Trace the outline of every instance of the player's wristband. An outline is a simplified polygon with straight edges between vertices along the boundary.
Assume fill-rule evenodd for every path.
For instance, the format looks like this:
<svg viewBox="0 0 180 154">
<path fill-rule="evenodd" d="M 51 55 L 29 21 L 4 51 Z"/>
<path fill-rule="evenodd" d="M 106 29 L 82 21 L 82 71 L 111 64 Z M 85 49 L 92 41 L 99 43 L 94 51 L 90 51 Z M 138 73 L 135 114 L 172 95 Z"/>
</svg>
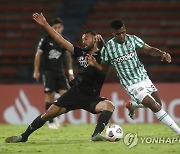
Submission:
<svg viewBox="0 0 180 154">
<path fill-rule="evenodd" d="M 73 70 L 74 69 L 69 69 L 68 71 L 69 75 L 74 75 Z"/>
</svg>

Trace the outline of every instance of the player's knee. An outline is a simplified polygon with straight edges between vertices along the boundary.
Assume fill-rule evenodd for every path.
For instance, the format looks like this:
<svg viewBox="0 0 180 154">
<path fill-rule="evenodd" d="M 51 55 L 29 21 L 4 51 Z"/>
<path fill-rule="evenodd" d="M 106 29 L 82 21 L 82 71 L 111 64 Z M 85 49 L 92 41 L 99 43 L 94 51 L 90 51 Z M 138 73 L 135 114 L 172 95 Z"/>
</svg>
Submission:
<svg viewBox="0 0 180 154">
<path fill-rule="evenodd" d="M 109 110 L 107 111 L 113 112 L 115 108 L 115 107 L 111 101 L 105 101 L 105 105 L 106 103 L 104 111 L 105 110 Z"/>
<path fill-rule="evenodd" d="M 150 98 L 151 97 L 147 96 L 143 98 L 142 103 L 142 104 L 146 105 L 144 104 L 149 104 L 150 102 Z"/>
<path fill-rule="evenodd" d="M 43 113 L 41 117 L 43 120 L 47 120 L 46 121 L 55 117 L 59 116 L 61 114 L 63 114 L 61 113 L 66 111 L 61 109 L 63 108 L 58 107 L 54 105 L 52 105 L 44 114 Z"/>
<path fill-rule="evenodd" d="M 53 118 L 53 115 L 47 111 L 45 113 L 41 115 L 41 117 L 43 120 L 47 121 Z"/>
</svg>

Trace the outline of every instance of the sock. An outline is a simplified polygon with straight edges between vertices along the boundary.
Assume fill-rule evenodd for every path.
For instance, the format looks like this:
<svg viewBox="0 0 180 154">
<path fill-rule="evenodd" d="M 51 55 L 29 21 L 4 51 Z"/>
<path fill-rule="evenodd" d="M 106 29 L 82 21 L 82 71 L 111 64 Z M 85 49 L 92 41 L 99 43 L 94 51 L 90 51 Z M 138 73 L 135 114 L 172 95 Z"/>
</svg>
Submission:
<svg viewBox="0 0 180 154">
<path fill-rule="evenodd" d="M 45 109 L 48 110 L 49 108 L 52 104 L 53 103 L 45 102 Z M 49 123 L 53 123 L 53 119 L 51 119 L 50 118 Z"/>
<path fill-rule="evenodd" d="M 101 133 L 104 129 L 105 127 L 108 123 L 112 115 L 112 112 L 108 111 L 109 110 L 106 110 L 102 111 L 98 119 L 98 121 L 96 127 L 92 136 L 94 136 L 99 133 Z"/>
<path fill-rule="evenodd" d="M 142 104 L 138 104 L 138 103 L 134 101 L 130 101 L 131 106 L 133 109 L 142 108 L 147 108 Z"/>
<path fill-rule="evenodd" d="M 162 109 L 161 110 L 155 113 L 155 114 L 158 119 L 159 120 L 168 126 L 173 130 L 179 135 L 180 135 L 180 128 L 178 126 L 168 114 Z"/>
<path fill-rule="evenodd" d="M 21 135 L 23 139 L 23 141 L 27 141 L 28 138 L 30 134 L 34 132 L 36 130 L 43 126 L 43 125 L 47 122 L 41 119 L 41 115 L 39 115 L 28 127 L 25 132 L 21 134 Z"/>
</svg>

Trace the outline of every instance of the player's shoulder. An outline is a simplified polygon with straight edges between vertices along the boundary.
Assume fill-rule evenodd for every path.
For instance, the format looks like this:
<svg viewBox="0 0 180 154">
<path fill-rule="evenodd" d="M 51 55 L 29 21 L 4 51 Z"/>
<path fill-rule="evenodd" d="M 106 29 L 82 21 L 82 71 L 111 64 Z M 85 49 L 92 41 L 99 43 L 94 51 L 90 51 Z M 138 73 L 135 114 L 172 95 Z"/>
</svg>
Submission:
<svg viewBox="0 0 180 154">
<path fill-rule="evenodd" d="M 126 37 L 134 39 L 136 37 L 138 37 L 136 35 L 128 34 L 126 34 Z"/>
<path fill-rule="evenodd" d="M 126 33 L 126 37 L 130 38 L 131 39 L 140 39 L 137 35 L 127 34 Z"/>
<path fill-rule="evenodd" d="M 107 47 L 111 45 L 114 41 L 114 38 L 111 38 L 111 39 L 107 41 L 106 46 Z M 105 47 L 101 48 L 104 49 L 105 49 Z"/>
<path fill-rule="evenodd" d="M 45 43 L 45 38 L 43 37 L 41 37 L 38 43 L 38 48 L 41 48 Z"/>
<path fill-rule="evenodd" d="M 47 37 L 42 37 L 39 39 L 39 43 L 45 42 L 47 39 Z"/>
<path fill-rule="evenodd" d="M 131 35 L 127 34 L 126 36 L 128 37 L 126 38 L 132 42 L 143 42 L 141 38 L 136 35 Z"/>
<path fill-rule="evenodd" d="M 45 38 L 43 37 L 42 36 L 39 40 L 39 42 L 43 42 Z"/>
<path fill-rule="evenodd" d="M 130 34 L 126 34 L 126 37 L 134 37 L 134 35 Z"/>
<path fill-rule="evenodd" d="M 114 42 L 115 38 L 114 37 L 112 38 L 106 42 L 108 43 L 106 44 L 109 44 L 113 42 Z"/>
</svg>

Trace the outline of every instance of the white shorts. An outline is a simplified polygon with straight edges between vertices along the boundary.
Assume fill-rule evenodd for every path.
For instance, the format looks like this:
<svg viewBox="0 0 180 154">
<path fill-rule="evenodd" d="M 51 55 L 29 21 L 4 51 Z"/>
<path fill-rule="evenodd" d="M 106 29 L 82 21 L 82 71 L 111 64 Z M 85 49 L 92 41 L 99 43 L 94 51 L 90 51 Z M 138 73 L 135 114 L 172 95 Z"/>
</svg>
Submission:
<svg viewBox="0 0 180 154">
<path fill-rule="evenodd" d="M 131 98 L 132 99 L 138 103 L 141 103 L 146 96 L 149 95 L 149 97 L 152 93 L 157 91 L 156 87 L 153 85 L 152 81 L 148 78 L 146 78 L 146 79 L 138 83 L 132 85 L 127 88 L 129 94 Z"/>
</svg>

